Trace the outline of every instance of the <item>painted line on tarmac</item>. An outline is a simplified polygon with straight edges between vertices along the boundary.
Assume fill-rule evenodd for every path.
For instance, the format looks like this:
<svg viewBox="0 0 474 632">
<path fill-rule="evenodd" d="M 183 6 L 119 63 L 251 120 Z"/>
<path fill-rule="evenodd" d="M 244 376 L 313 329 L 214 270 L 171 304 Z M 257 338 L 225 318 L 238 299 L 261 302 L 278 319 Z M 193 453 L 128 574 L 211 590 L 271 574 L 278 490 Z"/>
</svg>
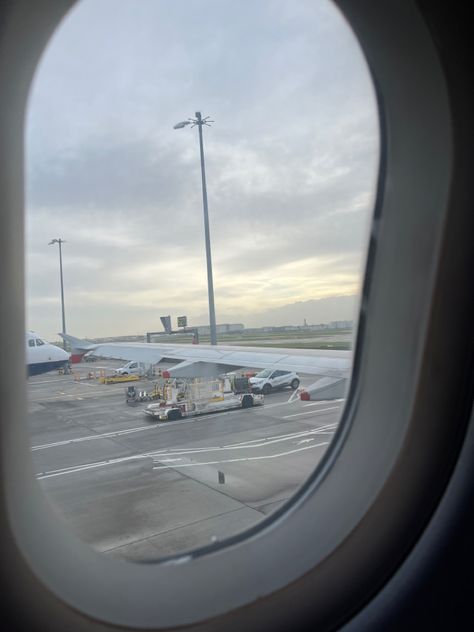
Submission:
<svg viewBox="0 0 474 632">
<path fill-rule="evenodd" d="M 184 456 L 191 454 L 198 454 L 202 453 L 265 447 L 271 444 L 283 441 L 284 439 L 264 442 L 259 445 L 255 444 L 251 445 L 244 445 L 234 444 L 233 446 L 219 447 L 211 447 L 191 449 L 183 449 L 171 451 L 150 452 L 123 457 L 119 457 L 101 461 L 89 463 L 38 473 L 36 477 L 40 480 L 64 475 L 77 473 L 121 463 L 148 458 L 152 458 L 155 461 L 161 462 L 164 460 L 170 460 L 170 457 L 179 457 L 179 459 L 173 459 L 172 462 L 179 460 Z M 266 455 L 255 457 L 243 457 L 236 459 L 230 459 L 216 462 L 229 462 L 251 460 L 288 455 L 303 450 L 331 443 L 328 441 L 320 444 L 313 444 L 304 448 L 299 448 L 275 455 Z M 295 436 L 288 436 L 286 440 L 296 439 L 311 434 L 334 434 L 329 429 L 324 428 L 316 429 L 302 433 L 295 433 Z M 162 469 L 159 466 L 152 469 Z M 195 463 L 199 466 L 203 463 Z"/>
<path fill-rule="evenodd" d="M 327 411 L 340 409 L 339 408 L 341 407 L 331 407 L 327 408 L 318 410 L 310 410 L 300 413 L 289 415 L 282 417 L 285 419 L 297 417 L 305 415 L 313 415 L 322 413 Z"/>
<path fill-rule="evenodd" d="M 181 456 L 189 454 L 200 454 L 208 452 L 249 449 L 265 447 L 277 443 L 294 440 L 307 437 L 311 435 L 326 434 L 334 434 L 337 424 L 328 424 L 328 425 L 295 433 L 273 437 L 268 437 L 250 442 L 240 442 L 223 446 L 209 446 L 198 448 L 182 448 L 157 451 L 147 454 L 156 458 L 162 456 L 166 457 L 175 456 Z M 258 444 L 254 441 L 260 441 Z"/>
<path fill-rule="evenodd" d="M 291 404 L 296 404 L 302 401 L 298 399 L 296 399 L 291 401 L 287 400 L 281 402 L 270 404 L 264 404 L 262 409 L 269 408 Z M 342 399 L 338 400 L 320 400 L 316 402 L 306 403 L 302 406 L 311 406 L 324 405 L 331 404 L 336 402 L 345 401 Z"/>
<path fill-rule="evenodd" d="M 162 427 L 167 427 L 179 424 L 191 423 L 198 419 L 208 419 L 219 416 L 226 413 L 218 413 L 211 416 L 202 416 L 179 420 L 171 422 L 156 423 L 138 427 L 105 433 L 89 435 L 50 443 L 47 444 L 35 445 L 30 448 L 31 451 L 42 450 L 55 447 L 88 441 L 117 437 L 137 432 L 141 432 L 149 430 L 155 430 Z"/>
<path fill-rule="evenodd" d="M 172 465 L 164 465 L 154 466 L 153 470 L 169 469 L 172 468 L 174 469 L 188 467 L 216 465 L 226 463 L 231 463 L 278 458 L 307 450 L 327 445 L 331 442 L 328 441 L 303 447 L 272 455 L 265 455 L 221 460 L 202 463 L 198 462 L 185 464 L 177 464 L 174 460 Z M 138 455 L 140 456 L 126 457 L 88 464 L 59 470 L 55 470 L 39 474 L 36 478 L 39 480 L 85 471 L 132 460 L 139 460 L 143 458 L 147 458 L 152 455 Z"/>
<path fill-rule="evenodd" d="M 59 384 L 57 383 L 64 382 L 69 382 L 73 381 L 69 378 L 62 378 L 58 377 L 57 379 L 44 380 L 40 381 L 30 381 L 28 382 L 28 386 L 34 386 L 43 384 L 54 383 Z"/>
<path fill-rule="evenodd" d="M 98 468 L 134 460 L 140 460 L 148 457 L 151 455 L 143 454 L 141 455 L 137 455 L 112 459 L 104 461 L 96 462 L 54 470 L 37 474 L 36 477 L 39 480 L 69 474 L 86 471 L 92 469 L 96 469 Z"/>
<path fill-rule="evenodd" d="M 344 400 L 345 399 L 341 398 L 340 399 L 330 400 L 321 400 L 316 402 L 312 402 L 303 404 L 303 407 L 307 407 L 320 405 L 324 404 L 337 403 L 344 401 Z"/>
<path fill-rule="evenodd" d="M 45 444 L 30 447 L 31 451 L 42 450 L 54 447 L 98 439 L 110 438 L 134 433 L 149 429 L 153 429 L 157 426 L 143 426 L 141 427 L 128 429 L 95 435 L 88 435 L 71 439 Z"/>
<path fill-rule="evenodd" d="M 241 411 L 241 409 L 231 411 L 227 411 L 220 413 L 215 413 L 211 415 L 203 415 L 194 417 L 187 419 L 177 420 L 173 422 L 167 422 L 157 423 L 150 425 L 98 434 L 88 435 L 81 437 L 43 444 L 35 445 L 30 448 L 31 451 L 35 451 L 42 450 L 95 440 L 105 439 L 123 436 L 137 432 L 141 432 L 153 429 L 195 422 L 197 420 L 203 420 L 215 418 L 230 414 L 234 414 Z M 319 411 L 309 411 L 298 414 L 302 415 L 317 412 L 323 412 L 330 409 L 326 409 Z M 259 439 L 255 439 L 242 443 L 242 445 L 259 441 Z M 286 435 L 281 435 L 281 437 L 292 437 L 293 433 Z M 284 418 L 294 417 L 298 415 L 285 416 Z M 250 411 L 255 409 L 246 409 Z M 269 437 L 264 440 L 269 440 Z"/>
<path fill-rule="evenodd" d="M 311 445 L 310 445 L 285 452 L 269 455 L 254 456 L 220 460 L 201 463 L 202 462 L 197 462 L 184 464 L 164 465 L 155 466 L 153 470 L 168 469 L 175 469 L 189 467 L 193 467 L 217 465 L 228 463 L 233 463 L 278 458 L 314 448 L 320 447 L 325 445 L 329 445 L 329 441 Z"/>
<path fill-rule="evenodd" d="M 117 392 L 115 391 L 102 392 L 98 391 L 93 393 L 91 392 L 81 392 L 75 393 L 54 395 L 45 397 L 45 396 L 30 397 L 29 400 L 32 403 L 46 403 L 54 400 L 77 399 L 81 398 L 82 399 L 92 400 L 96 398 L 99 398 L 104 396 L 117 395 Z"/>
<path fill-rule="evenodd" d="M 227 448 L 237 445 L 244 446 L 248 446 L 264 441 L 264 442 L 271 441 L 278 439 L 288 439 L 297 438 L 301 436 L 305 436 L 309 434 L 317 434 L 321 432 L 323 433 L 327 431 L 334 431 L 338 424 L 336 423 L 333 423 L 322 426 L 318 426 L 317 428 L 304 430 L 302 431 L 268 437 L 254 439 L 247 441 L 240 442 L 237 444 L 228 444 L 222 447 Z"/>
</svg>

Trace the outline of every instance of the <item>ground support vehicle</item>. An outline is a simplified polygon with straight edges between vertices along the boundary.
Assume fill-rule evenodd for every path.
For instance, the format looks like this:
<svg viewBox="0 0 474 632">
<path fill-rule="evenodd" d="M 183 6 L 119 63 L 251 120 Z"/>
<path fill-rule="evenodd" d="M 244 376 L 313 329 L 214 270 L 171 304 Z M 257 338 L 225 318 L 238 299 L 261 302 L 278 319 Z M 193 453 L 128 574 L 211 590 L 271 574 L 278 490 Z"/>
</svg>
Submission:
<svg viewBox="0 0 474 632">
<path fill-rule="evenodd" d="M 159 388 L 158 384 L 154 384 L 152 391 L 137 390 L 135 386 L 128 386 L 126 390 L 126 403 L 131 404 L 148 401 L 158 400 L 158 399 L 162 398 L 162 389 Z"/>
<path fill-rule="evenodd" d="M 164 396 L 162 401 L 150 404 L 144 410 L 145 414 L 159 421 L 173 420 L 215 412 L 241 408 L 249 408 L 256 405 L 264 405 L 264 396 L 248 392 L 240 393 L 233 393 L 229 379 L 208 380 L 196 378 L 170 380 L 165 384 L 163 391 Z"/>
<path fill-rule="evenodd" d="M 222 378 L 227 378 L 230 380 L 231 390 L 236 394 L 244 393 L 248 392 L 252 392 L 251 384 L 248 377 L 239 373 L 232 372 L 223 375 Z"/>
<path fill-rule="evenodd" d="M 99 377 L 99 383 L 104 384 L 122 383 L 123 382 L 137 381 L 141 379 L 139 375 L 125 375 L 103 376 Z"/>
</svg>

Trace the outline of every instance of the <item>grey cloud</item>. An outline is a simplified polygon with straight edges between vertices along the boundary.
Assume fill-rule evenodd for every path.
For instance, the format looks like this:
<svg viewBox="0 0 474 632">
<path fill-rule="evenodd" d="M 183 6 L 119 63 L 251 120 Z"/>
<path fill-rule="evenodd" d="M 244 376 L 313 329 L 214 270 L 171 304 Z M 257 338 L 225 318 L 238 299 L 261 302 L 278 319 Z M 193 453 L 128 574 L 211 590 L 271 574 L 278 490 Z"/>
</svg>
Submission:
<svg viewBox="0 0 474 632">
<path fill-rule="evenodd" d="M 253 316 L 251 320 L 253 326 L 263 326 L 267 324 L 277 326 L 292 324 L 303 324 L 303 320 L 306 319 L 308 324 L 312 324 L 327 323 L 336 320 L 355 320 L 359 297 L 356 295 L 350 295 L 346 296 L 337 296 L 324 299 L 297 302 L 289 304 L 270 310 L 263 311 Z"/>
<path fill-rule="evenodd" d="M 146 139 L 120 140 L 103 139 L 99 137 L 92 143 L 86 144 L 79 148 L 72 154 L 59 155 L 30 166 L 28 181 L 28 199 L 32 209 L 39 206 L 70 208 L 97 209 L 114 213 L 119 210 L 128 212 L 158 204 L 165 207 L 172 205 L 179 207 L 179 203 L 188 195 L 194 195 L 188 178 L 183 175 L 191 170 L 188 164 L 184 164 L 179 154 L 162 147 L 158 147 Z"/>
</svg>

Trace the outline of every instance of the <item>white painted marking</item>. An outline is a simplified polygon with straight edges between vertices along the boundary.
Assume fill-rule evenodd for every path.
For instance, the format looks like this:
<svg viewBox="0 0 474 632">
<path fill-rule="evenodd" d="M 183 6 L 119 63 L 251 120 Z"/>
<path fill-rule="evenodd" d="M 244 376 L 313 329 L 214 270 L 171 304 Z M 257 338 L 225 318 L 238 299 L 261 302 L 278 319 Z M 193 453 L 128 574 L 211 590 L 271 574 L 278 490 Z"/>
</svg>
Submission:
<svg viewBox="0 0 474 632">
<path fill-rule="evenodd" d="M 307 407 L 316 406 L 324 404 L 324 405 L 341 402 L 345 400 L 341 399 L 338 399 L 336 400 L 324 400 L 312 402 L 307 403 L 303 404 L 303 407 Z"/>
<path fill-rule="evenodd" d="M 222 447 L 227 448 L 232 447 L 236 445 L 241 446 L 247 446 L 247 445 L 260 443 L 261 445 L 265 445 L 261 442 L 275 441 L 277 439 L 293 439 L 310 434 L 323 434 L 328 431 L 332 432 L 337 427 L 337 423 L 332 423 L 310 429 L 302 430 L 300 431 L 282 435 L 277 435 L 270 437 L 266 437 L 244 441 L 240 442 L 236 444 L 228 444 Z"/>
<path fill-rule="evenodd" d="M 142 426 L 142 427 L 127 429 L 120 431 L 115 431 L 107 433 L 92 435 L 88 435 L 81 437 L 56 442 L 52 443 L 34 446 L 30 447 L 31 451 L 41 450 L 64 445 L 99 439 L 110 438 L 138 432 L 145 430 L 155 429 L 158 426 Z"/>
<path fill-rule="evenodd" d="M 322 413 L 331 410 L 335 410 L 341 407 L 329 407 L 329 408 L 318 410 L 317 411 L 311 410 L 305 412 L 289 415 L 282 417 L 285 419 L 302 416 L 303 415 L 313 415 Z"/>
<path fill-rule="evenodd" d="M 330 442 L 324 442 L 307 446 L 272 455 L 265 455 L 222 460 L 218 461 L 204 462 L 205 463 L 198 462 L 179 465 L 167 466 L 156 466 L 152 469 L 167 469 L 171 468 L 175 469 L 187 467 L 218 465 L 226 463 L 231 463 L 251 461 L 269 459 L 278 458 L 306 450 L 328 445 Z"/>
<path fill-rule="evenodd" d="M 30 397 L 30 403 L 38 403 L 47 402 L 60 399 L 61 400 L 67 398 L 77 398 L 77 393 L 72 393 L 68 394 L 51 396 L 41 396 L 41 395 Z M 87 400 L 93 400 L 100 397 L 104 396 L 117 395 L 117 391 L 95 391 L 97 392 L 83 393 L 80 394 L 87 396 Z"/>
<path fill-rule="evenodd" d="M 42 473 L 37 475 L 38 480 L 95 469 L 109 465 L 146 458 L 153 458 L 154 461 L 165 462 L 171 462 L 175 460 L 169 458 L 174 456 L 179 457 L 191 454 L 198 454 L 208 452 L 214 452 L 218 451 L 265 447 L 271 444 L 281 441 L 294 439 L 296 435 L 289 435 L 284 439 L 282 438 L 278 440 L 270 439 L 260 444 L 246 445 L 242 445 L 236 444 L 225 448 L 221 447 L 209 447 L 193 449 L 180 449 L 173 451 L 150 452 L 124 457 L 120 457 L 102 461 L 78 465 Z M 221 461 L 211 462 L 207 464 L 226 463 L 260 459 L 273 458 L 288 455 L 303 450 L 328 444 L 329 441 L 304 447 L 273 455 L 264 455 L 252 457 L 243 457 L 236 459 L 229 459 Z M 315 429 L 306 431 L 302 434 L 307 434 L 311 433 L 318 434 L 332 434 L 329 430 Z M 163 466 L 163 468 L 168 467 L 187 467 L 194 464 L 182 464 L 184 465 Z M 203 463 L 196 463 L 196 465 L 203 465 Z M 299 436 L 303 433 L 295 433 Z M 179 458 L 175 461 L 183 460 Z"/>
<path fill-rule="evenodd" d="M 28 386 L 34 386 L 42 384 L 55 383 L 61 382 L 64 381 L 70 381 L 70 378 L 62 378 L 58 376 L 58 378 L 56 379 L 45 380 L 39 381 L 35 380 L 31 380 L 28 382 Z"/>
<path fill-rule="evenodd" d="M 261 411 L 262 410 L 287 405 L 289 402 L 286 400 L 282 402 L 275 402 L 270 404 L 264 403 L 263 406 L 259 407 Z"/>
<path fill-rule="evenodd" d="M 115 464 L 133 460 L 139 460 L 145 458 L 149 458 L 149 455 L 143 454 L 145 455 L 137 455 L 119 458 L 76 466 L 55 470 L 37 475 L 37 479 L 40 480 L 46 478 L 56 477 L 61 475 L 79 472 Z"/>
<path fill-rule="evenodd" d="M 228 445 L 224 446 L 195 448 L 181 448 L 173 450 L 168 450 L 149 453 L 148 456 L 153 456 L 153 458 L 158 458 L 161 456 L 170 456 L 199 454 L 209 452 L 232 450 L 252 449 L 264 447 L 277 443 L 294 440 L 301 437 L 306 437 L 310 435 L 321 434 L 334 434 L 333 429 L 327 426 L 311 429 L 287 435 L 283 435 L 276 437 L 269 437 L 262 439 Z M 337 425 L 333 424 L 334 428 Z M 259 443 L 254 442 L 259 440 Z"/>
<path fill-rule="evenodd" d="M 292 392 L 289 398 L 286 403 L 291 403 L 297 399 L 299 399 L 299 394 L 297 390 L 296 390 Z"/>
</svg>

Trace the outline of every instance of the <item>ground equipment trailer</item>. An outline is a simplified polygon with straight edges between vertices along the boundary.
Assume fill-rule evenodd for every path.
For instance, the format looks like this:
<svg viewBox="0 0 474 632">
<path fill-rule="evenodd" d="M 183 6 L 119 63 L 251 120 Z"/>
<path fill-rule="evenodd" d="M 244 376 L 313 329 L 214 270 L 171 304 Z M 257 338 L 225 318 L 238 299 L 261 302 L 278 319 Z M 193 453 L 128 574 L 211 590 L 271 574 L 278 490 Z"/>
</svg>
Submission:
<svg viewBox="0 0 474 632">
<path fill-rule="evenodd" d="M 182 379 L 170 380 L 164 387 L 162 401 L 150 404 L 144 409 L 145 414 L 159 421 L 173 420 L 210 413 L 240 408 L 247 408 L 264 403 L 264 396 L 248 392 L 240 393 L 233 392 L 229 378 L 221 378 L 213 380 L 195 378 L 193 379 Z"/>
</svg>

